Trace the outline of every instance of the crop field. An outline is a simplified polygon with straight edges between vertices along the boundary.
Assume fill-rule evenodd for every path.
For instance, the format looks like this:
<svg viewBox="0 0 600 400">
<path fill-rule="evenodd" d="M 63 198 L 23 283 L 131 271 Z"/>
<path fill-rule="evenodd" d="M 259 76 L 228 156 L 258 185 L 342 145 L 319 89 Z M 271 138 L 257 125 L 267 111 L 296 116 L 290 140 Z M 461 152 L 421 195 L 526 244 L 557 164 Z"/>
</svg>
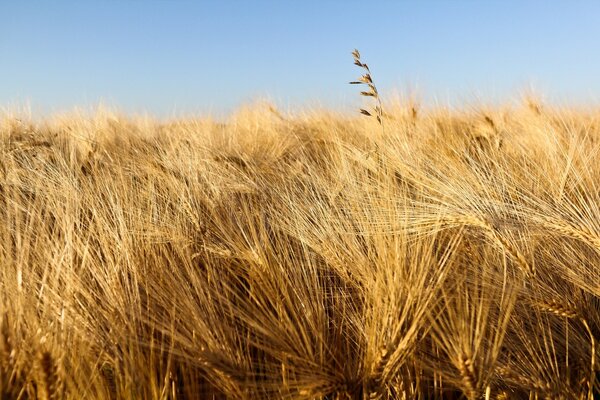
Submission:
<svg viewBox="0 0 600 400">
<path fill-rule="evenodd" d="M 103 112 L 38 119 L 6 114 L 0 120 L 0 398 L 15 399 L 337 399 L 594 399 L 600 391 L 600 111 L 548 106 L 530 99 L 521 105 L 452 109 L 404 104 L 381 106 L 376 95 L 366 94 L 379 104 L 365 115 L 348 115 L 325 110 L 286 113 L 264 103 L 241 108 L 224 121 L 191 118 L 168 121 Z"/>
</svg>

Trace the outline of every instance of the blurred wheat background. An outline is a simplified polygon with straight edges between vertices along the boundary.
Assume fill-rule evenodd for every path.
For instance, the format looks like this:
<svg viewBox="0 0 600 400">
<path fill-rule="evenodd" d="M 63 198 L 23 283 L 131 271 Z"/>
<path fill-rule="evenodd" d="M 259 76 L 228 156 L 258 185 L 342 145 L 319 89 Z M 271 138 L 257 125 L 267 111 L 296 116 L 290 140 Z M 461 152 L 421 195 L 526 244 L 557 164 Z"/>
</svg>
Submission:
<svg viewBox="0 0 600 400">
<path fill-rule="evenodd" d="M 225 122 L 189 119 L 164 122 L 100 112 L 92 116 L 72 115 L 36 121 L 8 113 L 0 120 L 0 398 L 311 399 L 544 398 L 591 399 L 600 389 L 600 112 L 549 107 L 531 100 L 518 107 L 451 110 L 440 108 L 421 110 L 414 104 L 387 105 L 381 113 L 385 129 L 374 118 L 346 116 L 326 111 L 287 114 L 266 103 L 242 108 Z"/>
</svg>

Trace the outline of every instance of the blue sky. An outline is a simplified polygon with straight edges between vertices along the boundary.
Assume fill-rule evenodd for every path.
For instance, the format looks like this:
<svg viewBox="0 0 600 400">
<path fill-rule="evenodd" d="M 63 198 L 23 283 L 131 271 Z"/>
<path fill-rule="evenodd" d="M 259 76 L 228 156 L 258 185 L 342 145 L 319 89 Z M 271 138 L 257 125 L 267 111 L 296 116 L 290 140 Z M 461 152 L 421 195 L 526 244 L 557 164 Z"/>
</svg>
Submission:
<svg viewBox="0 0 600 400">
<path fill-rule="evenodd" d="M 346 84 L 360 72 L 352 64 L 351 52 L 356 46 L 369 64 L 382 94 L 391 98 L 394 93 L 416 92 L 423 100 L 454 104 L 513 99 L 530 87 L 554 102 L 600 102 L 600 1 L 474 1 L 341 1 L 323 0 L 235 1 L 143 0 L 54 1 L 0 0 L 0 108 L 29 104 L 33 110 L 45 113 L 68 110 L 76 106 L 92 107 L 100 102 L 127 112 L 148 112 L 159 115 L 227 112 L 254 99 L 268 98 L 285 108 L 320 105 L 343 109 L 358 103 L 356 88 Z"/>
</svg>

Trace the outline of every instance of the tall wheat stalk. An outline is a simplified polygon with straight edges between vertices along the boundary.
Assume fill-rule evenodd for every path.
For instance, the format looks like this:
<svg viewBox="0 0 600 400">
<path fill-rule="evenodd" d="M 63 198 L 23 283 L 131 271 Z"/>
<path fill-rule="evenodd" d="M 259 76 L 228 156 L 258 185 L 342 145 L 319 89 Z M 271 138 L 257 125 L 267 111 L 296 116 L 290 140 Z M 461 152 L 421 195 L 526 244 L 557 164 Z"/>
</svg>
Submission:
<svg viewBox="0 0 600 400">
<path fill-rule="evenodd" d="M 356 48 L 352 53 L 355 65 L 361 68 L 365 72 L 357 79 L 359 80 L 349 82 L 350 84 L 357 85 L 367 85 L 368 90 L 359 92 L 361 96 L 369 97 L 374 99 L 376 104 L 372 110 L 360 109 L 361 114 L 376 118 L 382 129 L 382 133 L 384 130 L 383 113 L 382 102 L 375 84 L 372 79 L 371 72 L 367 64 L 361 61 L 361 56 L 358 50 Z"/>
</svg>

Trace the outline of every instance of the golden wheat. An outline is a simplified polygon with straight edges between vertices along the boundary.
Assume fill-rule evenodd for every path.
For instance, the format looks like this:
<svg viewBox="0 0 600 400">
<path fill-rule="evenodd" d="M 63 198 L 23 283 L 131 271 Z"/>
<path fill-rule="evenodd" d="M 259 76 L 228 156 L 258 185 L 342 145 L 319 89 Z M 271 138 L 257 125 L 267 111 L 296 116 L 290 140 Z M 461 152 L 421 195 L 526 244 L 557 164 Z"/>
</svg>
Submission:
<svg viewBox="0 0 600 400">
<path fill-rule="evenodd" d="M 355 60 L 365 73 L 359 80 L 378 103 L 370 113 L 386 131 L 372 136 L 372 121 L 321 111 L 287 114 L 266 103 L 243 108 L 223 122 L 208 119 L 163 121 L 125 117 L 105 111 L 33 121 L 9 115 L 0 118 L 0 398 L 162 398 L 312 399 L 523 398 L 592 398 L 600 389 L 598 364 L 600 331 L 600 259 L 599 244 L 600 114 L 527 104 L 516 108 L 458 111 L 418 108 L 414 103 L 387 105 L 385 114 L 369 70 L 356 51 Z M 371 148 L 377 148 L 377 161 L 368 157 Z"/>
</svg>

